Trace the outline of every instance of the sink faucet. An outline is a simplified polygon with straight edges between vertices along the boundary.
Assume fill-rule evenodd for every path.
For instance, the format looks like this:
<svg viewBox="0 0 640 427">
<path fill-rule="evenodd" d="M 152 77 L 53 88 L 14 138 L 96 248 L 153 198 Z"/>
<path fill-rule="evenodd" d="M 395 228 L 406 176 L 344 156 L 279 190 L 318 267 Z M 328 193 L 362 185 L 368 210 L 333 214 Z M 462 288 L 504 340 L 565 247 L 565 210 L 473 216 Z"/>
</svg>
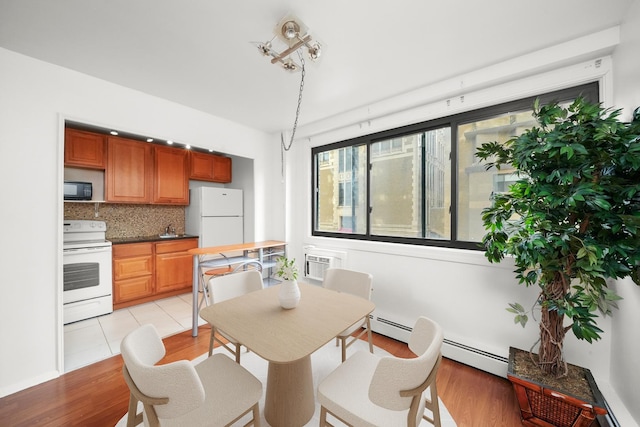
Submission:
<svg viewBox="0 0 640 427">
<path fill-rule="evenodd" d="M 175 228 L 171 225 L 173 224 L 169 224 L 165 229 L 165 235 L 175 235 Z"/>
</svg>

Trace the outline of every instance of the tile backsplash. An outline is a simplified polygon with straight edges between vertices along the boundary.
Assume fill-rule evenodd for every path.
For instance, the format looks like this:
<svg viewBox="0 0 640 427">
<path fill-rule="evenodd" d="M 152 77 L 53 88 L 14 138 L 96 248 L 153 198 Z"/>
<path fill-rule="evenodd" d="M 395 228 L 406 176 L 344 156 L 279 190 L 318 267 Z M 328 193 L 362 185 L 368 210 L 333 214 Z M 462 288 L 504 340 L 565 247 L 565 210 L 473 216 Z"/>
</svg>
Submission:
<svg viewBox="0 0 640 427">
<path fill-rule="evenodd" d="M 151 205 L 115 204 L 99 203 L 97 209 L 98 216 L 96 218 L 96 203 L 84 203 L 64 202 L 64 220 L 94 220 L 105 221 L 107 225 L 106 239 L 151 236 L 163 233 L 166 227 L 170 224 L 175 228 L 177 234 L 185 233 L 185 206 Z"/>
</svg>

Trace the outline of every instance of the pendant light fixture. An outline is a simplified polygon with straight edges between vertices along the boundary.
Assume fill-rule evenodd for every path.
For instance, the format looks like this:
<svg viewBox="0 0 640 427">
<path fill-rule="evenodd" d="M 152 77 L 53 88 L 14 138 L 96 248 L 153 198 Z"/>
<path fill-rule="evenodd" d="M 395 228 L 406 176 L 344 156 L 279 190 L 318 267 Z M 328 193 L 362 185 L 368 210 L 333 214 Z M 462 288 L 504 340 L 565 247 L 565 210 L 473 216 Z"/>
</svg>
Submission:
<svg viewBox="0 0 640 427">
<path fill-rule="evenodd" d="M 320 59 L 322 52 L 322 45 L 312 37 L 307 26 L 293 14 L 288 14 L 280 20 L 278 24 L 274 27 L 274 37 L 265 43 L 256 43 L 258 50 L 262 55 L 271 57 L 271 64 L 279 63 L 286 71 L 296 71 L 300 70 L 302 65 L 291 57 L 297 51 L 300 58 L 300 50 L 305 50 L 309 59 L 316 61 Z"/>
<path fill-rule="evenodd" d="M 318 41 L 314 40 L 307 27 L 302 21 L 292 14 L 288 14 L 280 20 L 274 28 L 274 36 L 269 41 L 262 43 L 256 43 L 259 52 L 264 56 L 271 57 L 271 64 L 279 63 L 286 70 L 291 72 L 302 71 L 295 118 L 289 142 L 285 144 L 285 134 L 281 131 L 281 156 L 282 174 L 284 178 L 284 153 L 290 149 L 294 140 L 300 114 L 306 72 L 305 67 L 304 50 L 309 59 L 314 62 L 318 61 L 322 54 L 322 45 Z M 294 53 L 297 59 L 293 59 Z"/>
</svg>

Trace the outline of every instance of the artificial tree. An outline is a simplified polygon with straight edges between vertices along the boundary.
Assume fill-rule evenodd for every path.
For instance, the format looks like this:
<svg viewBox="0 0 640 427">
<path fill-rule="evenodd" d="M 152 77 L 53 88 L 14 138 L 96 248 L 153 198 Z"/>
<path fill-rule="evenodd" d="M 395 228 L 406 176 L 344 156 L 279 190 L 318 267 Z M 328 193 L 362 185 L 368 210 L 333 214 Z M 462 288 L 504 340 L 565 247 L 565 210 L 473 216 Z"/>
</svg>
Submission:
<svg viewBox="0 0 640 427">
<path fill-rule="evenodd" d="M 542 106 L 535 100 L 533 114 L 539 124 L 504 143 L 494 142 L 482 144 L 476 154 L 490 168 L 513 167 L 519 179 L 505 193 L 493 194 L 491 206 L 483 210 L 482 219 L 487 232 L 483 238 L 485 254 L 490 262 L 499 262 L 506 256 L 512 256 L 516 267 L 515 273 L 520 284 L 540 286 L 540 293 L 531 310 L 540 308 L 538 362 L 543 372 L 559 377 L 566 374 L 567 366 L 562 352 L 565 333 L 571 330 L 576 337 L 591 342 L 599 339 L 602 331 L 597 325 L 598 313 L 609 316 L 620 298 L 608 286 L 606 279 L 631 277 L 636 284 L 640 284 L 638 262 L 640 258 L 640 115 L 637 109 L 630 123 L 619 122 L 620 110 L 607 109 L 579 97 L 567 107 L 556 102 Z M 525 326 L 530 312 L 518 303 L 511 303 L 507 309 L 515 314 L 515 321 Z"/>
</svg>

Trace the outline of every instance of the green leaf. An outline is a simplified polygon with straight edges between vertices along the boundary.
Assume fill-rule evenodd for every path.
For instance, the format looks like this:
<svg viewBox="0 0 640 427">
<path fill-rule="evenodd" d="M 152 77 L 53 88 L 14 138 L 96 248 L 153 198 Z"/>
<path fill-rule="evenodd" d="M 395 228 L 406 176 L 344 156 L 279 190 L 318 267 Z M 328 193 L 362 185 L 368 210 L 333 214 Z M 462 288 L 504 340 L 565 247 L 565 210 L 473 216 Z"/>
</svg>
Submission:
<svg viewBox="0 0 640 427">
<path fill-rule="evenodd" d="M 528 320 L 528 316 L 526 315 L 518 315 L 514 317 L 514 323 L 518 324 L 519 323 L 523 328 L 525 327 Z"/>
<path fill-rule="evenodd" d="M 543 105 L 536 99 L 533 104 L 533 115 L 538 123 L 505 143 L 493 142 L 481 144 L 476 155 L 492 167 L 503 168 L 518 175 L 518 180 L 503 194 L 496 194 L 491 201 L 491 206 L 482 211 L 482 219 L 486 232 L 482 242 L 486 257 L 492 262 L 499 262 L 508 256 L 515 265 L 514 273 L 518 283 L 540 287 L 541 295 L 538 304 L 571 319 L 571 329 L 578 338 L 591 342 L 600 338 L 601 331 L 596 324 L 598 313 L 608 315 L 615 309 L 619 297 L 607 288 L 607 278 L 620 279 L 629 276 L 640 287 L 640 117 L 629 123 L 619 122 L 619 110 L 606 110 L 601 105 L 578 98 L 567 107 L 555 102 Z M 511 303 L 506 310 L 514 316 L 514 322 L 525 326 L 529 315 L 520 304 Z M 559 277 L 563 283 L 581 282 L 566 289 L 566 293 L 554 299 L 546 299 L 551 294 L 550 284 L 558 283 Z"/>
</svg>

